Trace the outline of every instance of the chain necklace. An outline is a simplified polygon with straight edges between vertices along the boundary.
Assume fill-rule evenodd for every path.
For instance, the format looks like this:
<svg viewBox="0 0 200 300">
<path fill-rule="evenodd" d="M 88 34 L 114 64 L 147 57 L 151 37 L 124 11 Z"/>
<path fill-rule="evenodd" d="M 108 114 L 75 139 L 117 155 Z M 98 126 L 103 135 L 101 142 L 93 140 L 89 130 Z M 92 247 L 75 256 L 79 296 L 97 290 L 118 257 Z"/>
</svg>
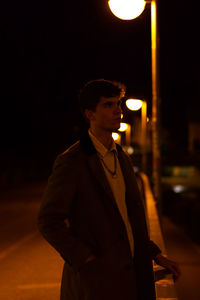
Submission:
<svg viewBox="0 0 200 300">
<path fill-rule="evenodd" d="M 112 152 L 114 156 L 114 171 L 110 170 L 110 169 L 105 163 L 103 159 L 103 158 L 100 157 L 101 160 L 103 164 L 107 171 L 111 174 L 113 178 L 116 178 L 117 177 L 116 173 L 117 169 L 117 161 L 115 151 L 112 151 Z"/>
</svg>

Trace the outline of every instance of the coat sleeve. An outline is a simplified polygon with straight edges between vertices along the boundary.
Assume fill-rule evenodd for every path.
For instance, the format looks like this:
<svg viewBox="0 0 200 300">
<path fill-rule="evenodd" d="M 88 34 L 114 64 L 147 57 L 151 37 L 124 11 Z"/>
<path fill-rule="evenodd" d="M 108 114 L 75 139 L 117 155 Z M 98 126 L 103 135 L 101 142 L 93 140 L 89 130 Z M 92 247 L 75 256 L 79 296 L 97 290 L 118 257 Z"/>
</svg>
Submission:
<svg viewBox="0 0 200 300">
<path fill-rule="evenodd" d="M 79 270 L 84 263 L 87 257 L 92 254 L 90 248 L 82 241 L 73 235 L 70 229 L 70 224 L 66 222 L 70 214 L 70 209 L 73 201 L 75 201 L 76 193 L 79 177 L 79 168 L 74 166 L 76 163 L 68 153 L 64 155 L 61 155 L 56 159 L 51 176 L 50 176 L 40 209 L 38 217 L 38 228 L 46 240 L 58 251 L 65 261 L 72 265 L 75 269 Z"/>
</svg>

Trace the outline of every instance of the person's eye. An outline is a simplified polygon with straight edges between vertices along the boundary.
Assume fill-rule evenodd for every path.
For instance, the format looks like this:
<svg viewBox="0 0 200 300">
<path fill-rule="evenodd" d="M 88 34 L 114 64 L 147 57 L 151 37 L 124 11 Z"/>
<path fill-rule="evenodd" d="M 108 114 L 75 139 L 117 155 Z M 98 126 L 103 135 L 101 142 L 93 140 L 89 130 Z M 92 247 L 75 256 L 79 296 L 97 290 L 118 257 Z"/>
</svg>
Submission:
<svg viewBox="0 0 200 300">
<path fill-rule="evenodd" d="M 105 105 L 103 106 L 107 107 L 111 107 L 113 103 L 111 102 L 107 102 L 103 104 Z"/>
</svg>

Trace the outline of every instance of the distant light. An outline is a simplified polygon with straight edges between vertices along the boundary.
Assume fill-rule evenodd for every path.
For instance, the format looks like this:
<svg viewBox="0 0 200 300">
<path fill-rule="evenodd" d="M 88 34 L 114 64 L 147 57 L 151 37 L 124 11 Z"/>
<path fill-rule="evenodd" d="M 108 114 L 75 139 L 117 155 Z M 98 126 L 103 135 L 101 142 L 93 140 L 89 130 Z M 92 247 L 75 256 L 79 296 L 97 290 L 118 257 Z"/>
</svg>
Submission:
<svg viewBox="0 0 200 300">
<path fill-rule="evenodd" d="M 148 116 L 147 118 L 147 122 L 148 124 L 150 120 Z"/>
<path fill-rule="evenodd" d="M 121 119 L 123 119 L 123 114 L 121 114 Z"/>
<path fill-rule="evenodd" d="M 135 166 L 133 168 L 134 172 L 138 173 L 137 172 L 139 171 L 139 167 Z"/>
<path fill-rule="evenodd" d="M 143 104 L 142 100 L 136 99 L 129 99 L 126 101 L 126 105 L 130 110 L 135 111 L 139 110 L 142 106 L 142 102 Z"/>
<path fill-rule="evenodd" d="M 112 136 L 115 142 L 116 141 L 120 138 L 118 137 L 120 137 L 118 133 L 113 132 L 112 135 Z"/>
<path fill-rule="evenodd" d="M 134 148 L 132 146 L 128 146 L 127 149 L 128 154 L 131 155 L 134 153 Z"/>
<path fill-rule="evenodd" d="M 124 123 L 120 123 L 120 129 L 119 127 L 118 131 L 123 132 L 127 130 L 128 126 L 128 124 Z"/>
<path fill-rule="evenodd" d="M 174 187 L 172 188 L 175 193 L 180 193 L 186 190 L 186 187 L 181 185 L 174 185 L 176 186 L 172 186 Z"/>
<path fill-rule="evenodd" d="M 122 145 L 123 150 L 129 154 L 130 155 L 132 155 L 134 152 L 134 148 L 132 146 L 128 145 L 124 145 L 123 147 Z"/>
<path fill-rule="evenodd" d="M 146 4 L 144 0 L 109 0 L 108 3 L 109 6 L 113 14 L 117 17 L 124 20 L 129 20 L 133 19 L 137 17 L 142 13 L 144 9 Z"/>
</svg>

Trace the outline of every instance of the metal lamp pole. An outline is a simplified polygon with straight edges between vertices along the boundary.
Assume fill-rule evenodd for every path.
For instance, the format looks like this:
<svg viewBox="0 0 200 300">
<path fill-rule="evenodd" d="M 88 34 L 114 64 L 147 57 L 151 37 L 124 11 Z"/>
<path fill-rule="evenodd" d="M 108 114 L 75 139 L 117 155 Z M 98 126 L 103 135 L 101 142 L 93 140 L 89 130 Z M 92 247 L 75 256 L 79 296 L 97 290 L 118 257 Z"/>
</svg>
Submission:
<svg viewBox="0 0 200 300">
<path fill-rule="evenodd" d="M 157 14 L 157 0 L 150 1 L 151 7 L 151 48 L 152 70 L 152 171 L 153 183 L 154 195 L 160 206 L 160 212 L 161 210 L 161 172 L 160 167 L 161 163 L 160 146 L 159 130 L 160 126 L 160 102 L 159 79 L 159 70 L 158 47 L 158 37 Z"/>
<path fill-rule="evenodd" d="M 143 171 L 146 172 L 147 164 L 147 152 L 146 154 L 147 146 L 147 140 L 146 142 L 147 134 L 147 115 L 147 105 L 146 101 L 142 101 L 141 114 L 141 135 L 142 153 L 142 163 Z"/>
</svg>

